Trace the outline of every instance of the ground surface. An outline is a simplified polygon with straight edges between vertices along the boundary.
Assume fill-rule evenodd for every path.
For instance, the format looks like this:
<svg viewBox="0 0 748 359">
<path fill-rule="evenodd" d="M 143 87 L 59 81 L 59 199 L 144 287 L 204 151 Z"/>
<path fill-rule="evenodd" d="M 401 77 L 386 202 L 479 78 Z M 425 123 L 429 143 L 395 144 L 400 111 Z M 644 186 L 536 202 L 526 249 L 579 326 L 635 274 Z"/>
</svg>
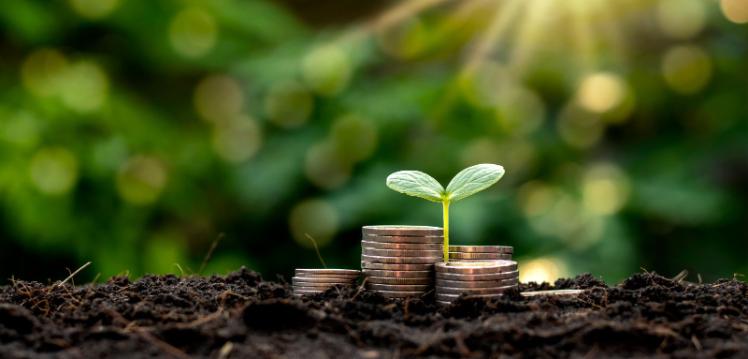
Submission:
<svg viewBox="0 0 748 359">
<path fill-rule="evenodd" d="M 265 281 L 255 272 L 242 270 L 224 277 L 147 276 L 135 282 L 120 277 L 95 286 L 48 286 L 33 282 L 14 281 L 10 286 L 0 287 L 0 358 L 178 357 L 243 358 L 273 357 L 302 358 L 486 357 L 511 356 L 560 358 L 565 357 L 622 357 L 645 356 L 696 357 L 748 357 L 748 285 L 734 279 L 703 285 L 674 281 L 652 274 L 637 274 L 615 287 L 608 287 L 588 274 L 555 283 L 558 288 L 589 288 L 588 292 L 577 298 L 542 298 L 524 299 L 515 292 L 495 300 L 463 299 L 446 308 L 434 304 L 432 297 L 402 301 L 389 300 L 355 287 L 331 289 L 325 294 L 303 299 L 291 296 L 289 284 Z"/>
</svg>

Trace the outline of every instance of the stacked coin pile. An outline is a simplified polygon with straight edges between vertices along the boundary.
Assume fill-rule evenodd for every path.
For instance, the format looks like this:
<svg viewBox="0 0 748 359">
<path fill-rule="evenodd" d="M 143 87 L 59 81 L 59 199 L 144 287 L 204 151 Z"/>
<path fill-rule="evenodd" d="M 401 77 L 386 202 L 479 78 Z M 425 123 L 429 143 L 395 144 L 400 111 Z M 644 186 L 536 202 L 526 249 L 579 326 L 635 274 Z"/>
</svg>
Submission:
<svg viewBox="0 0 748 359">
<path fill-rule="evenodd" d="M 295 269 L 295 275 L 292 279 L 293 291 L 295 295 L 314 294 L 321 293 L 333 286 L 338 284 L 347 285 L 353 284 L 359 277 L 361 272 L 357 270 L 343 269 Z"/>
<path fill-rule="evenodd" d="M 362 267 L 368 289 L 374 290 L 387 297 L 398 298 L 421 295 L 433 288 L 433 272 L 434 264 L 443 260 L 443 230 L 439 227 L 417 226 L 364 226 L 362 230 Z"/>
<path fill-rule="evenodd" d="M 458 261 L 446 263 L 442 262 L 435 265 L 436 277 L 436 299 L 438 303 L 448 304 L 464 293 L 474 297 L 494 297 L 499 296 L 508 289 L 516 287 L 518 283 L 518 277 L 517 262 L 509 260 L 494 260 L 492 261 Z"/>
<path fill-rule="evenodd" d="M 454 245 L 449 247 L 449 259 L 457 261 L 474 261 L 497 260 L 512 260 L 513 247 L 509 246 L 491 245 Z"/>
</svg>

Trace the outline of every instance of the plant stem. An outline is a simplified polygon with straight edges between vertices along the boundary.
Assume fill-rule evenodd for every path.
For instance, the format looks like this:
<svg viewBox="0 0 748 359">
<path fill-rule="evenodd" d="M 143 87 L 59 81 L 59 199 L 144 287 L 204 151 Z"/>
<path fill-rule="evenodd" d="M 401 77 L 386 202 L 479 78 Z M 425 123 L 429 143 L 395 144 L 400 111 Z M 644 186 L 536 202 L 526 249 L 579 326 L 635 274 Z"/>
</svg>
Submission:
<svg viewBox="0 0 748 359">
<path fill-rule="evenodd" d="M 444 262 L 449 262 L 449 207 L 450 201 L 446 200 L 442 202 L 443 206 L 443 236 L 444 240 L 443 249 Z"/>
</svg>

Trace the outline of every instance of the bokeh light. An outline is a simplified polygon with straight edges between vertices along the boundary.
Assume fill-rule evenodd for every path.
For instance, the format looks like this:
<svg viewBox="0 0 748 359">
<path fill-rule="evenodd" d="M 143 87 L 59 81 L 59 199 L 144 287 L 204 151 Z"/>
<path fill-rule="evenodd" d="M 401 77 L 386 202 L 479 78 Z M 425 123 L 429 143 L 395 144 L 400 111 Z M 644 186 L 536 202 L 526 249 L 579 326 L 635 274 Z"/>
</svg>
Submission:
<svg viewBox="0 0 748 359">
<path fill-rule="evenodd" d="M 591 147 L 598 143 L 602 137 L 604 131 L 604 127 L 600 117 L 573 104 L 569 104 L 561 112 L 557 121 L 557 127 L 560 137 L 570 146 L 582 149 Z"/>
<path fill-rule="evenodd" d="M 548 184 L 536 180 L 534 181 L 530 181 L 519 187 L 517 198 L 520 207 L 526 216 L 531 217 L 538 216 L 547 212 L 548 212 L 557 200 L 556 190 Z"/>
<path fill-rule="evenodd" d="M 348 162 L 353 163 L 367 159 L 373 154 L 378 142 L 378 134 L 376 126 L 370 121 L 358 115 L 352 114 L 342 116 L 335 120 L 331 129 L 331 137 L 336 152 Z"/>
<path fill-rule="evenodd" d="M 169 27 L 169 39 L 174 50 L 179 54 L 185 57 L 192 58 L 203 56 L 212 50 L 218 38 L 218 26 L 214 18 L 209 12 L 197 7 L 191 7 L 181 10 L 172 20 Z"/>
<path fill-rule="evenodd" d="M 316 242 L 318 246 L 322 247 L 329 244 L 339 229 L 339 215 L 336 209 L 327 201 L 320 199 L 308 199 L 296 204 L 292 209 L 289 216 L 289 224 L 293 238 L 297 244 L 309 248 L 313 246 L 312 242 L 307 238 L 307 235 L 311 236 Z"/>
<path fill-rule="evenodd" d="M 347 86 L 352 74 L 352 65 L 351 60 L 344 50 L 339 46 L 330 44 L 330 45 L 321 46 L 313 49 L 304 57 L 301 68 L 304 79 L 307 85 L 317 93 L 326 96 L 333 96 L 339 93 Z"/>
<path fill-rule="evenodd" d="M 62 83 L 67 67 L 67 60 L 61 52 L 55 49 L 47 48 L 43 48 L 33 52 L 26 57 L 21 67 L 21 77 L 24 87 L 36 96 L 44 97 L 59 94 Z"/>
<path fill-rule="evenodd" d="M 96 62 L 85 60 L 81 60 L 71 64 L 65 72 L 64 79 L 60 92 L 63 103 L 73 110 L 83 113 L 93 112 L 100 109 L 107 100 L 109 88 L 109 79 L 105 71 Z"/>
<path fill-rule="evenodd" d="M 73 10 L 81 16 L 90 19 L 100 19 L 109 15 L 118 7 L 120 0 L 67 0 Z"/>
<path fill-rule="evenodd" d="M 45 147 L 36 152 L 30 161 L 29 170 L 31 180 L 35 187 L 41 192 L 45 194 L 54 196 L 63 195 L 71 191 L 78 178 L 78 162 L 74 154 L 67 149 L 62 147 Z"/>
<path fill-rule="evenodd" d="M 262 133 L 261 128 L 258 122 L 246 116 L 238 116 L 232 120 L 218 125 L 213 130 L 212 142 L 214 151 L 224 160 L 231 163 L 239 163 L 249 159 L 260 149 L 262 142 Z"/>
<path fill-rule="evenodd" d="M 727 19 L 735 23 L 741 24 L 748 23 L 748 1 L 742 0 L 721 0 L 720 4 L 722 12 Z"/>
<path fill-rule="evenodd" d="M 582 192 L 583 204 L 586 209 L 592 213 L 600 215 L 610 215 L 615 213 L 623 207 L 628 199 L 630 192 L 630 188 L 629 181 L 623 170 L 613 164 L 607 163 L 593 165 L 587 170 L 582 181 Z"/>
<path fill-rule="evenodd" d="M 196 110 L 203 120 L 212 123 L 221 123 L 230 121 L 239 115 L 242 110 L 244 102 L 244 94 L 240 85 L 237 80 L 232 77 L 225 75 L 210 75 L 200 80 L 194 91 L 194 102 Z"/>
<path fill-rule="evenodd" d="M 581 107 L 595 113 L 605 113 L 615 108 L 621 104 L 624 98 L 626 91 L 626 86 L 624 82 L 618 75 L 607 72 L 601 72 L 592 74 L 584 78 L 579 88 L 577 95 L 577 100 Z"/>
<path fill-rule="evenodd" d="M 711 76 L 712 66 L 709 56 L 704 50 L 699 47 L 691 45 L 675 46 L 668 50 L 665 55 L 662 62 L 662 70 L 666 83 L 675 91 L 682 94 L 693 94 L 701 90 L 708 82 Z"/>
<path fill-rule="evenodd" d="M 499 90 L 496 108 L 497 120 L 500 128 L 510 134 L 521 135 L 526 135 L 531 133 L 538 129 L 543 123 L 545 116 L 545 105 L 537 94 L 531 90 L 525 87 L 517 85 L 506 86 Z"/>
<path fill-rule="evenodd" d="M 310 181 L 319 187 L 328 190 L 338 188 L 347 182 L 350 178 L 352 169 L 350 164 L 345 155 L 339 151 L 335 143 L 331 141 L 327 140 L 313 145 L 307 152 L 305 160 L 305 174 Z"/>
<path fill-rule="evenodd" d="M 676 39 L 688 39 L 697 35 L 704 27 L 706 23 L 706 2 L 702 0 L 661 0 L 657 2 L 657 17 L 659 26 L 666 35 Z"/>
<path fill-rule="evenodd" d="M 117 190 L 121 198 L 130 204 L 142 206 L 151 204 L 159 198 L 166 185 L 168 177 L 168 173 L 164 164 L 158 159 L 151 156 L 139 155 L 130 158 L 122 164 L 117 174 L 116 183 Z"/>
<path fill-rule="evenodd" d="M 284 81 L 273 85 L 270 90 L 265 99 L 264 108 L 269 120 L 280 127 L 289 129 L 300 127 L 306 123 L 311 113 L 313 106 L 313 98 L 310 92 L 301 84 L 294 81 Z"/>
<path fill-rule="evenodd" d="M 549 257 L 543 257 L 541 258 L 533 259 L 521 261 L 519 270 L 520 276 L 520 281 L 525 283 L 530 282 L 540 283 L 545 282 L 553 283 L 557 279 L 567 275 L 567 270 L 565 264 L 558 259 Z"/>
</svg>

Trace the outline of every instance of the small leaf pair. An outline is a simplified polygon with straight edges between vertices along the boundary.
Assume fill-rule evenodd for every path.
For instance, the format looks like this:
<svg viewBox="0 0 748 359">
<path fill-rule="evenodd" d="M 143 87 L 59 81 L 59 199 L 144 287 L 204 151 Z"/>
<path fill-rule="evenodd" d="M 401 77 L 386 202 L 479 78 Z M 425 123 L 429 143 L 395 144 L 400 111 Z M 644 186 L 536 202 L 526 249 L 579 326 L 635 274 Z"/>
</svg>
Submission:
<svg viewBox="0 0 748 359">
<path fill-rule="evenodd" d="M 472 195 L 489 187 L 501 179 L 506 171 L 502 166 L 494 164 L 479 164 L 467 168 L 461 171 L 451 180 L 446 189 L 436 180 L 424 172 L 411 170 L 394 172 L 386 178 L 386 185 L 393 190 L 412 196 L 419 197 L 430 201 L 443 203 L 444 260 L 448 262 L 449 238 L 449 204 Z"/>
</svg>

